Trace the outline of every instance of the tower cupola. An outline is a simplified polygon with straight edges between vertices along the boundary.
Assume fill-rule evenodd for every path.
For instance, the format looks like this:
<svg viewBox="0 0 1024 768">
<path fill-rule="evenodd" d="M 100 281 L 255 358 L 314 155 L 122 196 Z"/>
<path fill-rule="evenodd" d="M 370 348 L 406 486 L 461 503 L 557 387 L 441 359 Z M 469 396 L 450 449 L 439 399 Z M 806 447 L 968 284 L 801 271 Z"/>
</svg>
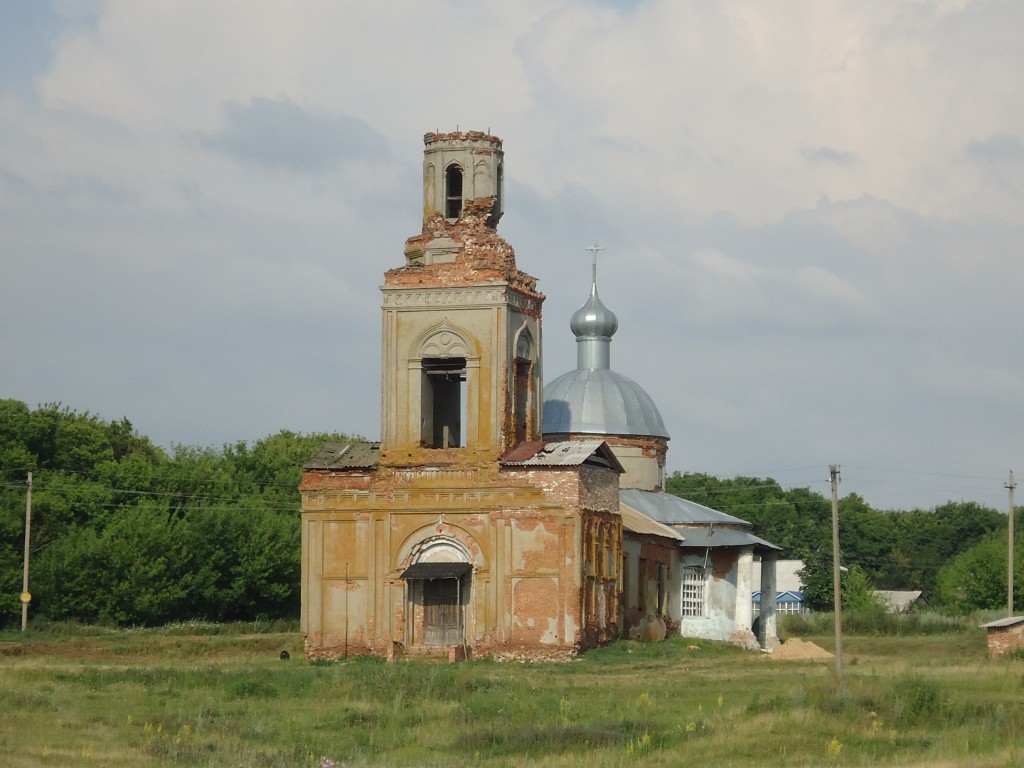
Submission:
<svg viewBox="0 0 1024 768">
<path fill-rule="evenodd" d="M 447 133 L 427 133 L 424 138 L 424 222 L 439 215 L 450 222 L 458 221 L 473 200 L 493 200 L 486 224 L 494 229 L 503 212 L 503 152 L 501 139 L 480 131 L 456 132 Z"/>
</svg>

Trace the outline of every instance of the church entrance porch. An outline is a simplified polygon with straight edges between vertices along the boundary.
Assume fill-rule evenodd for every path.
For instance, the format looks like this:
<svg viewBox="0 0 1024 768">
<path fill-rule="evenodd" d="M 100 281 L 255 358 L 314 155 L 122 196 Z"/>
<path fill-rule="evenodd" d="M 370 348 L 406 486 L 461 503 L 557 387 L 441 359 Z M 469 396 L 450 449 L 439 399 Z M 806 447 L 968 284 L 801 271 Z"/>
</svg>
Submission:
<svg viewBox="0 0 1024 768">
<path fill-rule="evenodd" d="M 470 600 L 472 575 L 471 564 L 464 562 L 420 562 L 409 566 L 400 577 L 407 582 L 407 609 L 410 620 L 407 625 L 406 646 L 410 648 L 420 647 L 429 650 L 436 650 L 442 647 L 466 646 L 466 610 Z"/>
</svg>

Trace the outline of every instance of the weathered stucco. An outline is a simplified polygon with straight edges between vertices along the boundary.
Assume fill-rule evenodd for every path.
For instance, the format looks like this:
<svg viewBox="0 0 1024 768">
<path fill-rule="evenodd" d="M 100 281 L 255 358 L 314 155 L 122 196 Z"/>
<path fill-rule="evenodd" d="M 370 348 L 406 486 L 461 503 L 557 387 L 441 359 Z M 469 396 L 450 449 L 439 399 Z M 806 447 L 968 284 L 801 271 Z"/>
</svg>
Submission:
<svg viewBox="0 0 1024 768">
<path fill-rule="evenodd" d="M 444 541 L 451 551 L 463 552 L 472 567 L 465 620 L 466 643 L 476 653 L 509 652 L 527 656 L 532 649 L 574 651 L 606 641 L 616 635 L 618 604 L 614 591 L 622 526 L 615 514 L 587 509 L 581 505 L 577 469 L 528 472 L 469 471 L 458 486 L 440 484 L 433 473 L 394 472 L 382 468 L 368 490 L 355 494 L 338 493 L 342 473 L 307 470 L 303 479 L 303 598 L 302 627 L 310 656 L 432 651 L 420 644 L 422 616 L 411 602 L 408 584 L 400 577 L 426 545 Z M 616 487 L 616 473 L 606 468 L 590 472 L 589 484 Z"/>
</svg>

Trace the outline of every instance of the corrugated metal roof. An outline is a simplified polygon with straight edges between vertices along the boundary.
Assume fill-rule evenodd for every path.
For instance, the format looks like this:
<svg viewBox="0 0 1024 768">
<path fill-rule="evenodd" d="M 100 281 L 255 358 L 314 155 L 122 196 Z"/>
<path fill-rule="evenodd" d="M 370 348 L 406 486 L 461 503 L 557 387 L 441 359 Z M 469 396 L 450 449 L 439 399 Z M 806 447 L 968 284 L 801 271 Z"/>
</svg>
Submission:
<svg viewBox="0 0 1024 768">
<path fill-rule="evenodd" d="M 502 459 L 502 464 L 508 466 L 578 466 L 595 459 L 621 473 L 622 467 L 610 449 L 603 440 L 573 440 L 568 441 L 541 443 L 522 443 L 505 454 Z"/>
<path fill-rule="evenodd" d="M 670 525 L 705 523 L 725 524 L 749 526 L 749 522 L 670 494 L 632 489 L 621 489 L 619 498 L 631 507 L 660 522 Z"/>
<path fill-rule="evenodd" d="M 321 469 L 325 470 L 342 469 L 368 469 L 377 467 L 379 463 L 380 449 L 380 444 L 364 442 L 350 443 L 342 443 L 332 442 L 326 444 L 319 452 L 303 465 L 303 469 Z"/>
<path fill-rule="evenodd" d="M 781 552 L 781 548 L 746 531 L 709 526 L 679 528 L 686 540 L 679 546 L 686 547 L 695 547 L 699 548 L 752 546 L 756 550 L 770 549 Z"/>
<path fill-rule="evenodd" d="M 981 625 L 982 628 L 998 628 L 1014 626 L 1023 622 L 1024 622 L 1024 616 L 1016 616 L 1012 617 L 1009 617 L 997 620 Z"/>
<path fill-rule="evenodd" d="M 517 464 L 529 459 L 536 455 L 545 445 L 544 441 L 522 441 L 501 456 L 501 462 L 509 464 Z"/>
<path fill-rule="evenodd" d="M 671 539 L 681 543 L 685 537 L 677 530 L 656 521 L 624 504 L 620 504 L 620 512 L 625 530 L 633 533 L 647 535 L 653 535 Z"/>
</svg>

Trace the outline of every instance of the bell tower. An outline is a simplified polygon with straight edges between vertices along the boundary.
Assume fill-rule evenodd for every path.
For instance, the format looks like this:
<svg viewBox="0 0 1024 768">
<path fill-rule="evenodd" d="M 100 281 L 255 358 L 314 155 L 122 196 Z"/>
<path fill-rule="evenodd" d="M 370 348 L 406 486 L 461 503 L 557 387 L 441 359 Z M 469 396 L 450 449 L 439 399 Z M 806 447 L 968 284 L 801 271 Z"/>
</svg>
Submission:
<svg viewBox="0 0 1024 768">
<path fill-rule="evenodd" d="M 383 329 L 381 463 L 395 466 L 490 461 L 523 440 L 540 440 L 541 366 L 541 307 L 544 297 L 536 289 L 536 279 L 517 269 L 513 248 L 495 231 L 503 210 L 503 152 L 501 139 L 484 132 L 426 133 L 423 169 L 423 223 L 421 233 L 406 240 L 404 264 L 387 272 L 382 290 Z"/>
</svg>

